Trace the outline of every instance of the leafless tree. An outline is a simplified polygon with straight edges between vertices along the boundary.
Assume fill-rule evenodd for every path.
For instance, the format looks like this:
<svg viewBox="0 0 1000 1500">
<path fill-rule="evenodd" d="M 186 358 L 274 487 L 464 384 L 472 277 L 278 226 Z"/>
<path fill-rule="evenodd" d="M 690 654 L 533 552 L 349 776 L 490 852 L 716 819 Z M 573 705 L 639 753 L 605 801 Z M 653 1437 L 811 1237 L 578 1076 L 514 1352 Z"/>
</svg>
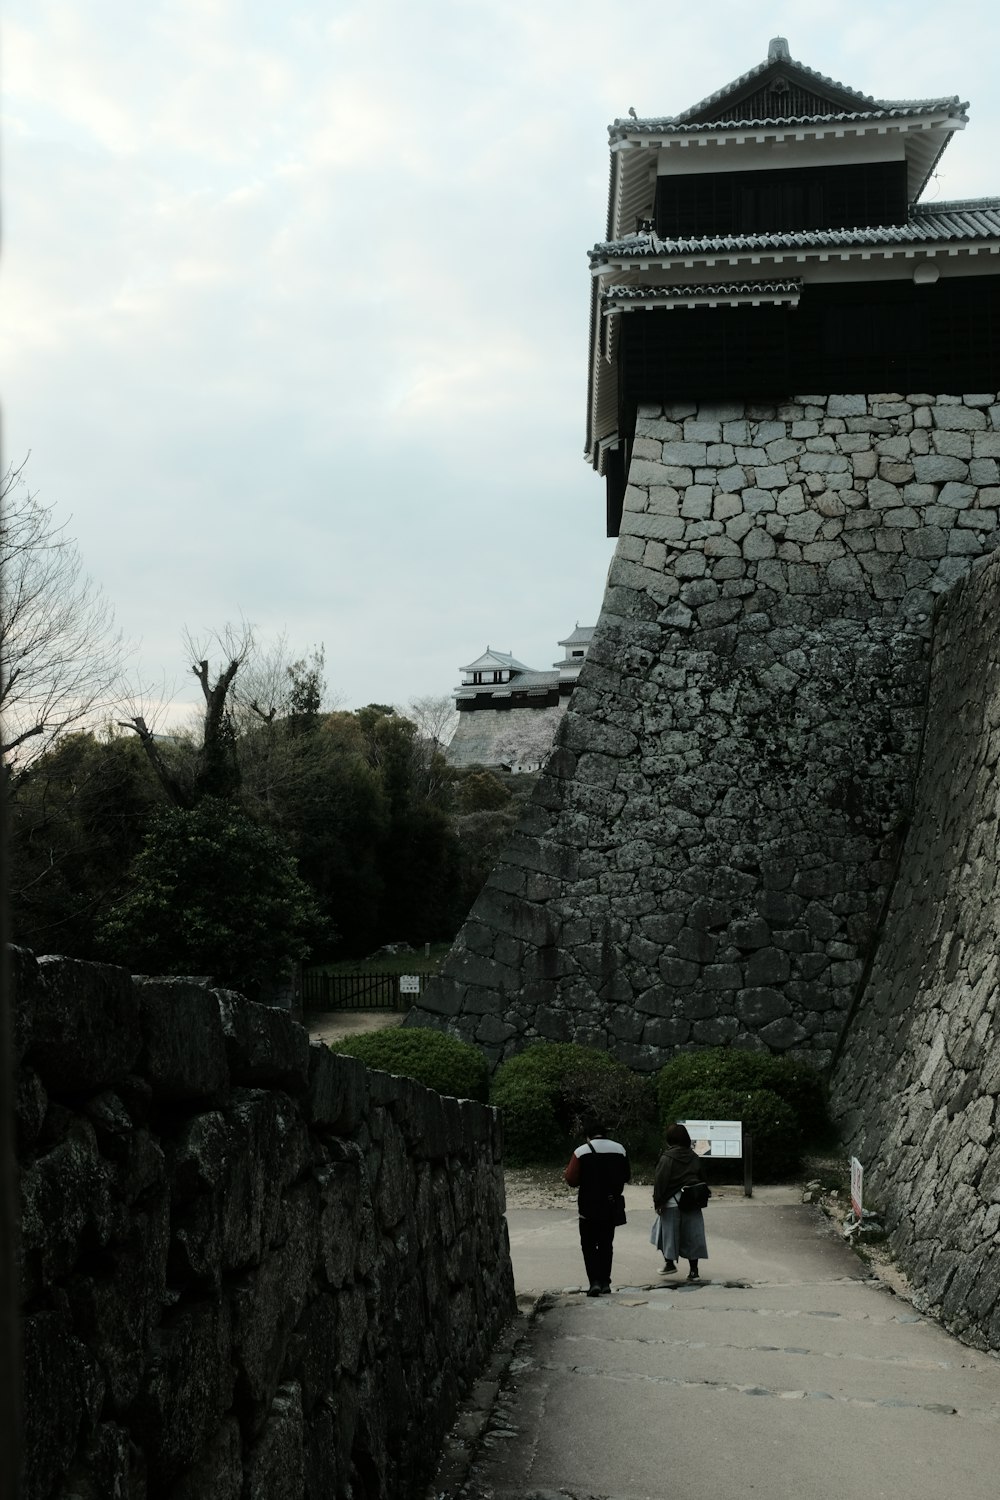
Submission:
<svg viewBox="0 0 1000 1500">
<path fill-rule="evenodd" d="M 238 630 L 228 626 L 212 638 L 211 645 L 221 653 L 224 664 L 216 671 L 210 669 L 208 647 L 185 631 L 184 646 L 191 668 L 201 687 L 204 703 L 201 718 L 200 740 L 192 763 L 176 765 L 164 751 L 162 740 L 144 714 L 136 712 L 119 724 L 137 733 L 149 761 L 168 797 L 179 807 L 193 807 L 203 796 L 230 797 L 238 791 L 241 778 L 231 700 L 231 693 L 237 673 L 253 652 L 253 629 L 244 623 Z"/>
<path fill-rule="evenodd" d="M 324 680 L 325 652 L 322 645 L 315 646 L 304 657 L 292 658 L 286 634 L 282 633 L 269 646 L 254 645 L 234 687 L 231 701 L 246 794 L 263 805 L 272 817 L 276 812 L 276 798 L 316 774 L 315 743 L 308 743 L 307 730 L 318 728 L 336 705 Z"/>
<path fill-rule="evenodd" d="M 437 742 L 437 747 L 443 750 L 451 740 L 457 724 L 458 715 L 453 698 L 449 695 L 420 697 L 411 700 L 405 709 L 398 710 L 417 725 L 418 730 L 423 737 Z"/>
<path fill-rule="evenodd" d="M 28 489 L 24 472 L 26 461 L 8 468 L 0 480 L 0 705 L 2 754 L 10 789 L 15 788 L 30 766 L 64 732 L 100 721 L 112 711 L 120 694 L 124 649 L 121 634 L 114 626 L 113 613 L 102 592 L 84 572 L 79 549 L 47 505 Z"/>
</svg>

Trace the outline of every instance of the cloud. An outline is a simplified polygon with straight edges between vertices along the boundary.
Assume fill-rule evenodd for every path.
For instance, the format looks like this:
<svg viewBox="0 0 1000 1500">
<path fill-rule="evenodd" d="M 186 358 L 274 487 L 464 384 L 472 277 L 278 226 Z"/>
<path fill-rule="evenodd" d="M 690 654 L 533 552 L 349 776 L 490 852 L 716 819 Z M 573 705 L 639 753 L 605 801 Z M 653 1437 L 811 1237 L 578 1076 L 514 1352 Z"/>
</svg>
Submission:
<svg viewBox="0 0 1000 1500">
<path fill-rule="evenodd" d="M 984 5 L 953 6 L 949 28 L 928 5 L 843 3 L 834 28 L 818 3 L 780 4 L 767 21 L 733 0 L 705 12 L 678 8 L 642 20 L 588 0 L 482 5 L 469 0 L 372 0 L 277 7 L 259 0 L 71 0 L 9 0 L 5 28 L 5 228 L 2 343 L 8 452 L 32 449 L 31 480 L 66 515 L 129 635 L 140 635 L 151 675 L 180 676 L 179 633 L 246 615 L 271 632 L 287 628 L 293 650 L 325 640 L 330 674 L 350 704 L 448 692 L 459 664 L 495 638 L 537 666 L 555 659 L 558 636 L 596 618 L 608 559 L 601 484 L 582 462 L 589 282 L 585 252 L 605 231 L 608 120 L 621 113 L 680 110 L 762 60 L 770 33 L 784 31 L 795 56 L 857 88 L 897 96 L 958 92 L 973 99 L 973 125 L 949 147 L 935 191 L 950 196 L 996 192 L 995 145 L 1000 125 L 991 71 L 1000 22 Z"/>
</svg>

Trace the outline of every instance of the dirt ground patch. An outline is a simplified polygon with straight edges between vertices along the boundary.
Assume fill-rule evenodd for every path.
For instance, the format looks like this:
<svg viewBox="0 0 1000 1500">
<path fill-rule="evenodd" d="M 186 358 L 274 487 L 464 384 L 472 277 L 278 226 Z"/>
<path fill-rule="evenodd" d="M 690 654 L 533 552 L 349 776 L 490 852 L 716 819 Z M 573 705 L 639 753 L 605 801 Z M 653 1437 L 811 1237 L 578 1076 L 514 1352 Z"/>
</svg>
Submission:
<svg viewBox="0 0 1000 1500">
<path fill-rule="evenodd" d="M 400 1025 L 405 1017 L 406 1011 L 376 1010 L 350 1010 L 314 1014 L 307 1017 L 310 1040 L 318 1040 L 328 1044 L 354 1035 L 381 1030 Z"/>
</svg>

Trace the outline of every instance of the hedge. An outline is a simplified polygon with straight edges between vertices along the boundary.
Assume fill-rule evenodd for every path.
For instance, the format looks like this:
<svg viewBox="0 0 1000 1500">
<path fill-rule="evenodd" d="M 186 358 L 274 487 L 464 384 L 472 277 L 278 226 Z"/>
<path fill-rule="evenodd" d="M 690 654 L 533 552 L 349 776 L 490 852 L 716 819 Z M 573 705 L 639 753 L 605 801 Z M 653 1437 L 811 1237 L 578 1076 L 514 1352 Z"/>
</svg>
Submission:
<svg viewBox="0 0 1000 1500">
<path fill-rule="evenodd" d="M 489 1101 L 503 1111 L 505 1158 L 513 1166 L 562 1160 L 581 1141 L 587 1119 L 595 1117 L 614 1136 L 624 1142 L 633 1153 L 650 1149 L 650 1136 L 655 1134 L 655 1100 L 648 1080 L 602 1050 L 571 1043 L 538 1042 L 500 1066 L 494 1077 Z"/>
<path fill-rule="evenodd" d="M 656 1086 L 661 1122 L 664 1127 L 679 1117 L 678 1097 L 693 1090 L 753 1092 L 764 1089 L 779 1097 L 791 1110 L 797 1128 L 806 1142 L 818 1144 L 829 1140 L 830 1131 L 825 1084 L 819 1074 L 807 1064 L 767 1053 L 736 1048 L 716 1048 L 677 1055 L 658 1072 Z"/>
<path fill-rule="evenodd" d="M 411 1078 L 445 1095 L 488 1103 L 489 1091 L 489 1068 L 484 1054 L 474 1046 L 432 1029 L 394 1027 L 359 1035 L 331 1044 L 331 1050 L 358 1058 L 370 1067 Z"/>
</svg>

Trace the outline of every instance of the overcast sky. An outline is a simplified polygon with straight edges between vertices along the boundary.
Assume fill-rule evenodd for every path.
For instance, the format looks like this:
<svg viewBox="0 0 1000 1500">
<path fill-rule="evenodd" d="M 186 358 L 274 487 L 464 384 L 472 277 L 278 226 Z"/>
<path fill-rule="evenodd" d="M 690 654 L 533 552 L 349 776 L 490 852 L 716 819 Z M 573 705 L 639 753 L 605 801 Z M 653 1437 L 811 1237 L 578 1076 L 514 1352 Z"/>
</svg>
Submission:
<svg viewBox="0 0 1000 1500">
<path fill-rule="evenodd" d="M 0 276 L 5 457 L 17 461 L 30 449 L 29 482 L 66 519 L 151 681 L 176 682 L 178 703 L 193 699 L 179 640 L 245 616 L 265 638 L 284 630 L 295 654 L 324 642 L 330 686 L 344 707 L 449 693 L 463 664 L 493 644 L 540 668 L 556 660 L 558 638 L 597 617 L 612 546 L 605 536 L 603 484 L 583 460 L 589 286 L 586 250 L 604 236 L 608 170 L 606 125 L 633 105 L 640 115 L 676 113 L 765 59 L 770 37 L 785 34 L 794 58 L 866 93 L 892 98 L 956 94 L 971 101 L 971 125 L 951 143 L 925 198 L 1000 195 L 1000 7 L 985 3 L 809 3 L 617 4 L 612 0 L 141 0 L 5 0 L 3 32 L 3 254 Z"/>
</svg>

